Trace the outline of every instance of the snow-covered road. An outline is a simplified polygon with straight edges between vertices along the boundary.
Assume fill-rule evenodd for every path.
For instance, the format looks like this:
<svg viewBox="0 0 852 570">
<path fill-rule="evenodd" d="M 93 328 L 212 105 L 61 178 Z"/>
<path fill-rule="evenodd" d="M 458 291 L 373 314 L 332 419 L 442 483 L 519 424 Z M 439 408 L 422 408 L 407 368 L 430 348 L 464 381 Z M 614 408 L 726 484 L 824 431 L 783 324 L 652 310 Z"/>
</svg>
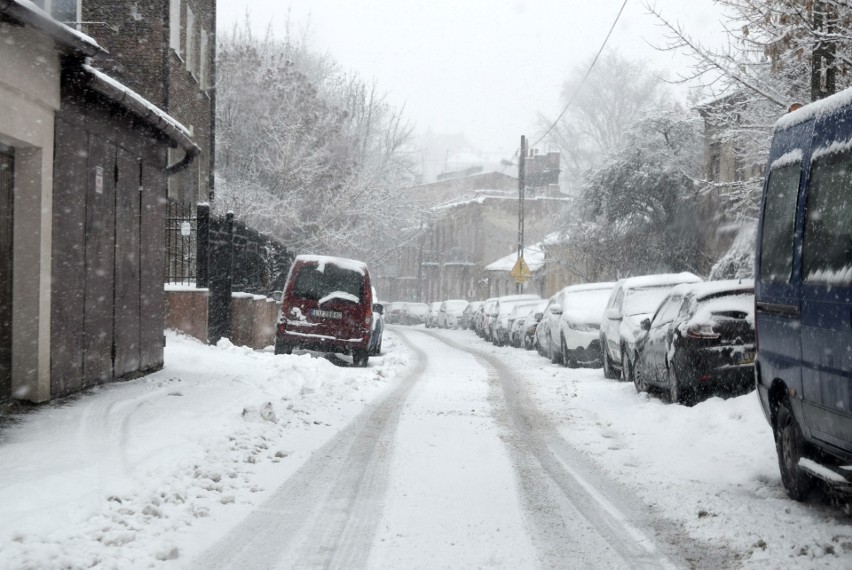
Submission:
<svg viewBox="0 0 852 570">
<path fill-rule="evenodd" d="M 841 509 L 817 500 L 803 505 L 787 500 L 780 485 L 771 433 L 752 394 L 726 401 L 715 398 L 691 408 L 667 405 L 622 383 L 605 380 L 599 370 L 567 370 L 526 351 L 493 347 L 467 332 L 391 327 L 386 333 L 385 354 L 361 370 L 307 355 L 277 356 L 221 343 L 213 348 L 169 332 L 165 369 L 145 378 L 104 387 L 20 417 L 0 432 L 0 568 L 210 568 L 331 567 L 408 568 L 649 567 L 852 568 L 852 525 Z"/>
</svg>

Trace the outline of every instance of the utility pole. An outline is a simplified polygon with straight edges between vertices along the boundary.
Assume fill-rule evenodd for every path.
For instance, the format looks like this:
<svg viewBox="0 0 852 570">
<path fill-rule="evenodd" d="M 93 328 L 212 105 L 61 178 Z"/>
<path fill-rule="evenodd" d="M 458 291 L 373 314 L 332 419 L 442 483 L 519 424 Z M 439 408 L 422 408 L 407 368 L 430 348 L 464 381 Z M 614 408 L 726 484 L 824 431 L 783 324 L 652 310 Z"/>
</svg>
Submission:
<svg viewBox="0 0 852 570">
<path fill-rule="evenodd" d="M 518 257 L 519 263 L 522 263 L 524 247 L 524 209 L 525 187 L 525 161 L 527 153 L 527 145 L 526 138 L 523 134 L 521 137 L 518 170 L 518 183 L 519 201 L 518 224 Z M 521 294 L 523 286 L 523 282 L 518 282 L 517 287 L 517 292 Z"/>
<path fill-rule="evenodd" d="M 811 100 L 816 101 L 836 93 L 836 42 L 830 39 L 826 40 L 819 39 L 813 48 L 812 59 L 811 82 Z M 836 15 L 827 2 L 823 0 L 814 2 L 813 13 L 813 29 L 822 36 L 830 36 L 834 33 L 836 25 Z"/>
</svg>

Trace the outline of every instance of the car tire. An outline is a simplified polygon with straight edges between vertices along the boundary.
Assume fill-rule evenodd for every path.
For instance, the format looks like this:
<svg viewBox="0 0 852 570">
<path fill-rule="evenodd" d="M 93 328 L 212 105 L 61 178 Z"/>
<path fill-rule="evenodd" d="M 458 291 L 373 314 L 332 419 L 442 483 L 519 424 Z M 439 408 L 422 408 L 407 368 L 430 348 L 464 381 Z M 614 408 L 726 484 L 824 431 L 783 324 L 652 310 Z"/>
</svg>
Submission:
<svg viewBox="0 0 852 570">
<path fill-rule="evenodd" d="M 648 392 L 648 385 L 645 381 L 641 373 L 641 369 L 635 366 L 633 367 L 632 373 L 634 386 L 638 394 Z"/>
<path fill-rule="evenodd" d="M 626 348 L 627 347 L 622 347 L 621 351 L 622 355 L 621 372 L 621 379 L 626 382 L 635 382 L 634 375 L 633 367 L 630 362 L 629 353 Z"/>
<path fill-rule="evenodd" d="M 790 406 L 789 400 L 785 399 L 780 402 L 773 428 L 780 471 L 783 485 L 789 497 L 795 501 L 804 501 L 809 495 L 814 486 L 814 480 L 798 466 L 800 460 L 803 456 L 807 445 Z"/>
<path fill-rule="evenodd" d="M 274 348 L 274 354 L 278 355 L 281 354 L 292 354 L 293 346 L 289 344 L 281 342 L 276 340 Z"/>
<path fill-rule="evenodd" d="M 680 404 L 685 406 L 689 406 L 693 405 L 693 399 L 690 391 L 684 387 L 678 377 L 674 364 L 670 362 L 668 364 L 668 378 L 669 382 L 668 391 L 668 397 L 669 403 L 676 404 Z"/>
<path fill-rule="evenodd" d="M 608 379 L 619 379 L 620 375 L 619 371 L 615 370 L 612 360 L 610 359 L 606 345 L 605 339 L 602 336 L 601 341 L 602 363 L 604 376 Z"/>
</svg>

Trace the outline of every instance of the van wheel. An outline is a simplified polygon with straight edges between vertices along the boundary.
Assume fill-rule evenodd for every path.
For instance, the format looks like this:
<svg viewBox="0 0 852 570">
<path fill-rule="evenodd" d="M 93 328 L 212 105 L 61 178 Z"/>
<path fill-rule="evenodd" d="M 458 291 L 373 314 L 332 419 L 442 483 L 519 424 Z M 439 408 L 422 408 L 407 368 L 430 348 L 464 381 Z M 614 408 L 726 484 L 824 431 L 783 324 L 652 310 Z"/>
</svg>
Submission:
<svg viewBox="0 0 852 570">
<path fill-rule="evenodd" d="M 578 361 L 570 357 L 568 351 L 566 343 L 564 337 L 561 337 L 561 341 L 560 343 L 562 364 L 569 368 L 578 368 L 579 366 Z"/>
<path fill-rule="evenodd" d="M 281 354 L 291 354 L 294 346 L 276 340 L 274 350 L 274 354 L 278 355 Z"/>
<path fill-rule="evenodd" d="M 366 367 L 368 362 L 369 356 L 367 350 L 357 350 L 353 352 L 353 365 L 357 367 Z"/>
<path fill-rule="evenodd" d="M 555 350 L 553 346 L 552 341 L 549 343 L 551 355 L 551 362 L 554 364 L 561 364 L 562 360 L 561 347 Z"/>
<path fill-rule="evenodd" d="M 788 400 L 784 399 L 779 406 L 773 431 L 775 436 L 776 448 L 783 485 L 789 497 L 797 501 L 802 501 L 807 498 L 814 485 L 813 479 L 798 467 L 799 461 L 802 457 L 806 447 L 800 428 L 797 424 Z"/>
<path fill-rule="evenodd" d="M 626 382 L 634 382 L 634 373 L 626 347 L 622 347 L 622 367 L 621 371 L 622 375 L 622 380 Z"/>
</svg>

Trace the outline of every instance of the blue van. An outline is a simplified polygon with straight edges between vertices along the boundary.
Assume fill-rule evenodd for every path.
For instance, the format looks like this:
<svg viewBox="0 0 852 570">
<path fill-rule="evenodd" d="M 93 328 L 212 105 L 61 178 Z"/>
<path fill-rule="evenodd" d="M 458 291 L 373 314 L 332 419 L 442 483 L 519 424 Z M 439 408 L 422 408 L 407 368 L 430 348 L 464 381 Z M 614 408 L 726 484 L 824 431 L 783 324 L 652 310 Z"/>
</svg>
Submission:
<svg viewBox="0 0 852 570">
<path fill-rule="evenodd" d="M 842 92 L 789 113 L 776 122 L 765 179 L 758 232 L 755 273 L 756 385 L 765 416 L 773 428 L 783 485 L 791 498 L 804 500 L 818 478 L 827 484 L 830 490 L 846 495 L 852 492 L 852 88 Z"/>
</svg>

